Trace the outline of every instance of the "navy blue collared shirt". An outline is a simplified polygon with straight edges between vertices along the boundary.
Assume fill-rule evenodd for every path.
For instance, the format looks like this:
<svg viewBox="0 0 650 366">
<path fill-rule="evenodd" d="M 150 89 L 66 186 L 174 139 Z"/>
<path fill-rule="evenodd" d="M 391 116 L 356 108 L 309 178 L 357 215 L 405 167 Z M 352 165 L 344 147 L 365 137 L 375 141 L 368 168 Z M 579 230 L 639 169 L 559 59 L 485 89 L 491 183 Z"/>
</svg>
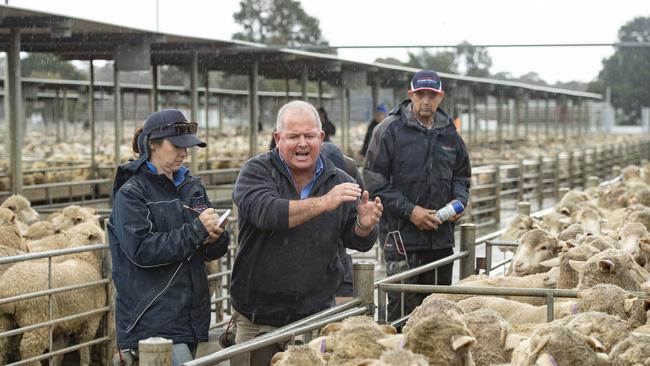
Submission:
<svg viewBox="0 0 650 366">
<path fill-rule="evenodd" d="M 317 179 L 323 171 L 323 163 L 319 155 L 317 162 L 315 173 L 309 183 L 301 190 L 300 195 L 300 200 L 308 198 L 315 183 Z M 293 181 L 293 177 L 291 171 L 288 165 L 284 159 L 283 159 L 281 153 L 280 155 L 281 161 L 289 174 Z M 294 181 L 294 187 L 295 185 L 295 179 Z"/>
<path fill-rule="evenodd" d="M 189 169 L 182 165 L 181 165 L 180 169 L 177 171 L 173 173 L 173 182 L 176 187 L 177 187 L 184 181 L 186 176 L 189 171 Z M 148 169 L 155 174 L 158 174 L 157 168 L 149 161 L 146 162 Z"/>
</svg>

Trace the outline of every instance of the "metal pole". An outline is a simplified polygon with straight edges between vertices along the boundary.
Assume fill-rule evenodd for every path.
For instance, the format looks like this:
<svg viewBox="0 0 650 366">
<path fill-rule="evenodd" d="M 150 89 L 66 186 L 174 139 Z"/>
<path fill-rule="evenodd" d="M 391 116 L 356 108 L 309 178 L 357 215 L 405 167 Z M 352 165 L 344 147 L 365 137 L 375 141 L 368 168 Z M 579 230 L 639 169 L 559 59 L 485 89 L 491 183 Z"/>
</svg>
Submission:
<svg viewBox="0 0 650 366">
<path fill-rule="evenodd" d="M 195 122 L 199 119 L 198 112 L 199 107 L 198 106 L 198 51 L 191 51 L 190 80 L 190 93 L 191 113 L 190 120 Z M 192 174 L 197 174 L 199 164 L 197 156 L 197 147 L 192 147 L 190 150 L 191 161 L 190 164 L 190 170 L 194 173 Z"/>
<path fill-rule="evenodd" d="M 158 86 L 159 80 L 158 69 L 158 65 L 152 65 L 152 79 L 151 100 L 152 112 L 158 111 L 159 107 L 158 100 Z"/>
<path fill-rule="evenodd" d="M 375 77 L 372 82 L 371 88 L 371 92 L 372 104 L 370 110 L 370 114 L 371 118 L 373 118 L 374 112 L 379 104 L 379 97 L 380 81 L 378 77 Z"/>
<path fill-rule="evenodd" d="M 523 201 L 517 203 L 517 213 L 520 214 L 527 216 L 530 216 L 531 212 L 531 206 L 530 202 Z"/>
<path fill-rule="evenodd" d="M 322 107 L 322 99 L 323 89 L 322 80 L 318 80 L 317 87 L 318 85 L 318 89 L 317 102 L 318 107 Z"/>
<path fill-rule="evenodd" d="M 497 125 L 497 133 L 498 147 L 498 151 L 501 152 L 503 143 L 503 128 L 502 123 L 503 115 L 502 111 L 503 97 L 503 93 L 499 90 L 497 97 L 496 111 Z M 488 140 L 489 143 L 489 137 Z"/>
<path fill-rule="evenodd" d="M 346 105 L 346 116 L 343 131 L 345 138 L 345 144 L 343 145 L 344 149 L 344 154 L 349 154 L 350 146 L 350 139 L 351 117 L 351 107 L 350 88 L 346 87 L 345 89 L 346 99 L 345 97 Z"/>
<path fill-rule="evenodd" d="M 252 66 L 249 76 L 249 113 L 250 117 L 249 126 L 250 130 L 249 141 L 249 157 L 257 156 L 257 148 L 258 144 L 257 139 L 257 130 L 258 110 L 259 106 L 258 101 L 258 72 L 259 64 L 257 60 L 254 60 Z"/>
<path fill-rule="evenodd" d="M 122 103 L 121 90 L 119 78 L 120 73 L 117 67 L 116 63 L 114 63 L 114 86 L 113 90 L 114 98 L 113 97 L 114 105 L 114 162 L 114 166 L 116 170 L 120 163 L 120 149 L 121 141 L 123 136 L 122 127 Z"/>
<path fill-rule="evenodd" d="M 55 96 L 53 104 L 53 119 L 56 129 L 56 142 L 59 143 L 61 142 L 61 132 L 62 128 L 61 123 L 59 107 L 60 107 L 60 91 L 58 87 L 55 92 Z"/>
<path fill-rule="evenodd" d="M 341 145 L 343 146 L 344 154 L 345 154 L 347 144 L 346 139 L 345 131 L 346 121 L 348 117 L 348 111 L 347 92 L 347 88 L 342 84 L 340 93 L 341 93 L 342 126 L 341 141 Z"/>
<path fill-rule="evenodd" d="M 519 132 L 521 121 L 521 115 L 522 101 L 522 97 L 521 93 L 517 93 L 514 100 L 514 109 L 513 113 L 514 121 L 514 139 L 516 142 L 519 138 Z"/>
<path fill-rule="evenodd" d="M 302 99 L 307 102 L 308 102 L 308 97 L 307 86 L 309 78 L 309 69 L 307 64 L 303 64 L 302 72 L 301 77 L 301 89 Z"/>
<path fill-rule="evenodd" d="M 285 104 L 289 102 L 290 98 L 290 82 L 289 78 L 286 78 L 285 81 Z"/>
<path fill-rule="evenodd" d="M 353 297 L 361 299 L 362 305 L 368 307 L 368 314 L 374 314 L 374 263 L 353 263 Z"/>
<path fill-rule="evenodd" d="M 9 129 L 9 140 L 11 184 L 11 189 L 12 193 L 22 193 L 23 189 L 22 158 L 23 134 L 23 124 L 21 78 L 21 65 L 20 61 L 21 39 L 20 30 L 12 27 L 10 36 L 11 40 L 7 54 L 7 68 L 6 83 L 5 87 L 6 93 L 7 116 Z"/>
<path fill-rule="evenodd" d="M 543 208 L 544 192 L 544 182 L 543 184 L 544 177 L 543 160 L 543 156 L 539 156 L 538 158 L 538 162 L 537 167 L 538 167 L 537 184 L 538 192 L 537 190 L 538 196 L 538 210 L 542 210 Z"/>
<path fill-rule="evenodd" d="M 171 366 L 173 361 L 172 356 L 173 342 L 169 340 L 159 337 L 154 337 L 144 340 L 140 340 L 138 343 L 139 359 L 139 366 Z"/>
<path fill-rule="evenodd" d="M 96 153 L 95 141 L 96 137 L 95 124 L 94 92 L 94 83 L 95 81 L 93 60 L 90 60 L 89 65 L 89 76 L 88 103 L 89 119 L 91 143 L 91 175 L 94 179 L 96 176 Z"/>
<path fill-rule="evenodd" d="M 550 99 L 548 95 L 547 95 L 545 99 L 545 139 L 549 139 L 550 137 Z"/>
<path fill-rule="evenodd" d="M 523 100 L 524 106 L 524 115 L 523 119 L 524 127 L 524 137 L 526 140 L 529 136 L 529 127 L 530 123 L 529 118 L 529 95 L 527 92 L 524 96 L 524 102 Z"/>
<path fill-rule="evenodd" d="M 209 162 L 209 155 L 210 141 L 209 143 L 210 136 L 209 113 L 209 100 L 210 96 L 209 87 L 209 70 L 206 69 L 205 74 L 205 102 L 204 106 L 205 116 L 205 129 L 206 139 L 205 141 L 207 145 L 205 149 L 205 169 L 210 169 Z"/>
<path fill-rule="evenodd" d="M 500 224 L 501 204 L 501 192 L 502 188 L 500 176 L 500 164 L 494 164 L 495 174 L 494 178 L 495 184 L 495 191 L 494 189 L 495 198 L 494 200 L 495 210 L 493 215 L 495 220 L 495 223 Z"/>
<path fill-rule="evenodd" d="M 468 144 L 474 144 L 476 119 L 475 110 L 475 100 L 473 92 L 470 89 L 468 99 L 468 115 L 469 119 L 468 128 Z"/>
<path fill-rule="evenodd" d="M 68 110 L 67 89 L 64 88 L 62 92 L 63 92 L 63 103 L 62 107 L 63 117 L 62 116 L 63 122 L 62 124 L 63 128 L 63 138 L 66 142 L 68 138 L 68 134 L 67 127 L 69 117 Z"/>
<path fill-rule="evenodd" d="M 460 259 L 460 280 L 475 274 L 475 264 L 476 258 L 475 254 L 476 226 L 473 224 L 461 224 L 460 243 L 460 251 L 468 251 L 468 256 Z"/>
</svg>

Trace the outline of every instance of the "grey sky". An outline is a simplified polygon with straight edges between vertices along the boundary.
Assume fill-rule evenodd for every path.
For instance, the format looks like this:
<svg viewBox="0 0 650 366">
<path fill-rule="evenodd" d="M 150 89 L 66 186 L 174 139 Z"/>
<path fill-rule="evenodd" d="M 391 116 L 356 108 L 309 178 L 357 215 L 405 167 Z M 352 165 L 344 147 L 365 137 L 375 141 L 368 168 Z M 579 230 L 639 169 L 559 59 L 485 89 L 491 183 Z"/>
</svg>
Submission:
<svg viewBox="0 0 650 366">
<path fill-rule="evenodd" d="M 650 16 L 650 3 L 646 0 L 619 0 L 614 2 L 598 0 L 550 0 L 542 1 L 520 0 L 451 0 L 447 1 L 397 0 L 301 0 L 304 9 L 311 15 L 319 18 L 324 37 L 333 45 L 456 44 L 466 40 L 473 44 L 568 43 L 599 43 L 616 42 L 619 27 L 637 16 Z M 493 60 L 492 73 L 504 71 L 517 76 L 533 70 L 548 82 L 576 80 L 589 81 L 596 77 L 601 67 L 601 60 L 614 52 L 611 47 L 561 48 L 490 48 L 488 51 Z M 239 29 L 231 15 L 239 9 L 239 0 L 159 0 L 159 19 L 160 31 L 198 36 L 227 39 Z M 86 0 L 9 0 L 10 5 L 46 11 L 152 30 L 156 29 L 155 0 L 116 0 L 108 1 Z M 373 49 L 369 50 L 341 50 L 338 55 L 362 61 L 372 61 L 377 57 L 390 56 L 406 60 L 406 50 Z"/>
</svg>

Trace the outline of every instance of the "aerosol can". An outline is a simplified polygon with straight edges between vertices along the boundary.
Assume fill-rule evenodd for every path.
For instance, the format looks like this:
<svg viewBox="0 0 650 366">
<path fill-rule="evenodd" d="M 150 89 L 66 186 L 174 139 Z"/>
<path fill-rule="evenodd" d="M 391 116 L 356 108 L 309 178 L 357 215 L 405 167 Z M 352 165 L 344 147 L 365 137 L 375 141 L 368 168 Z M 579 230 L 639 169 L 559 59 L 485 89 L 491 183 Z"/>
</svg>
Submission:
<svg viewBox="0 0 650 366">
<path fill-rule="evenodd" d="M 458 200 L 454 200 L 448 204 L 444 207 L 440 209 L 436 212 L 436 216 L 440 221 L 445 222 L 450 218 L 454 216 L 463 212 L 464 210 L 464 205 Z"/>
</svg>

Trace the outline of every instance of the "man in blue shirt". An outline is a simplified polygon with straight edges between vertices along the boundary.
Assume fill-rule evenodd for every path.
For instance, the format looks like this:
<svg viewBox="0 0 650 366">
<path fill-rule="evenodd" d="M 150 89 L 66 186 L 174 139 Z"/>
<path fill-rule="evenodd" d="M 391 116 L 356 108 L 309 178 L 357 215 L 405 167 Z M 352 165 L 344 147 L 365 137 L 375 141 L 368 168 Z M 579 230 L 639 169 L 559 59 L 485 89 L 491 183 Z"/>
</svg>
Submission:
<svg viewBox="0 0 650 366">
<path fill-rule="evenodd" d="M 277 148 L 252 158 L 242 168 L 235 184 L 233 199 L 238 208 L 238 222 L 240 230 L 237 255 L 233 269 L 231 289 L 232 303 L 235 310 L 233 318 L 237 326 L 236 342 L 240 343 L 270 330 L 290 323 L 323 310 L 333 305 L 335 292 L 343 279 L 343 267 L 337 251 L 339 240 L 348 248 L 363 251 L 369 251 L 377 239 L 376 225 L 379 221 L 383 208 L 379 199 L 369 200 L 368 191 L 363 191 L 353 179 L 320 153 L 324 135 L 316 109 L 304 101 L 292 101 L 280 109 L 274 134 Z"/>
</svg>

